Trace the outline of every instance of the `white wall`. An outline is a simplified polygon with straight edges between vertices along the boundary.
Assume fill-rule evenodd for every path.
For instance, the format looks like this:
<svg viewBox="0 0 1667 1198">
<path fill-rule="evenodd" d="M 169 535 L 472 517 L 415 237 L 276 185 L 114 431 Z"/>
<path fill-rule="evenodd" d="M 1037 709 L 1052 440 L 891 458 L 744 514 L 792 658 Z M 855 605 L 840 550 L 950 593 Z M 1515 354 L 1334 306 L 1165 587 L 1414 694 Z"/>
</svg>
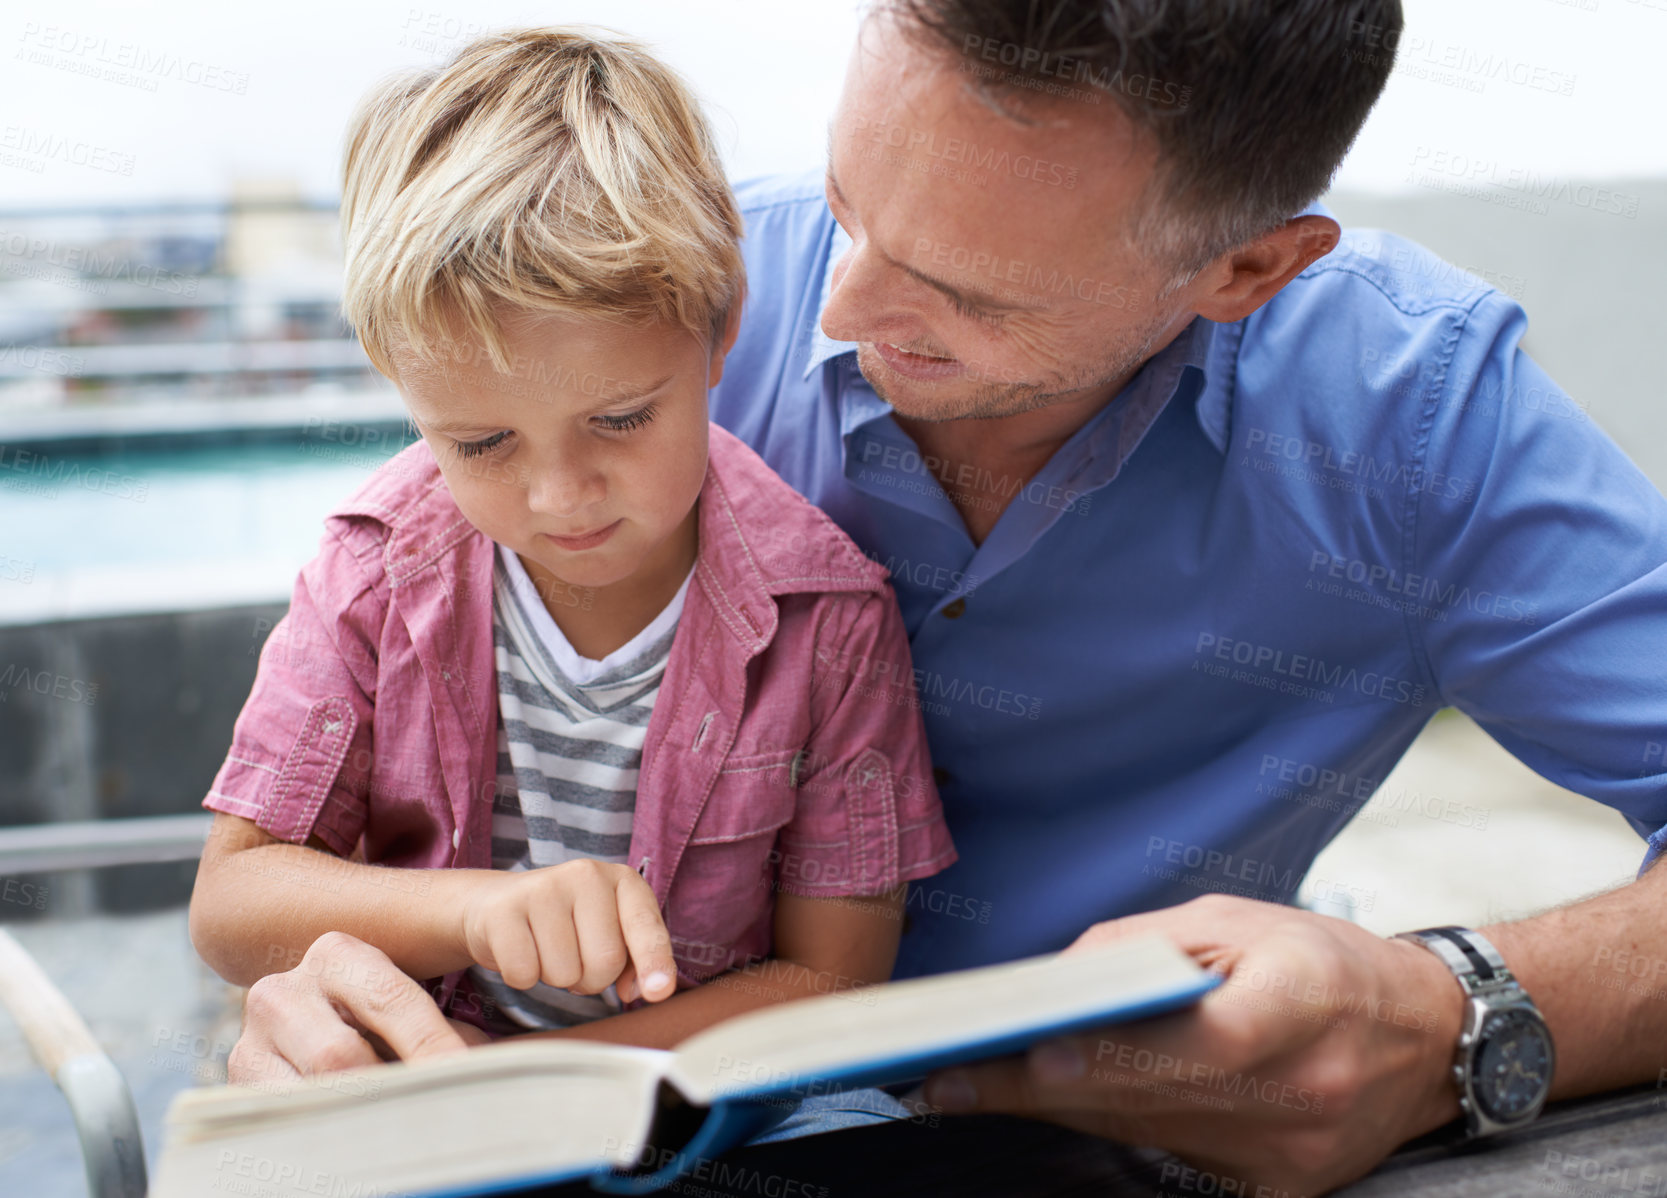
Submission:
<svg viewBox="0 0 1667 1198">
<path fill-rule="evenodd" d="M 236 174 L 293 175 L 311 195 L 334 195 L 341 128 L 356 97 L 381 73 L 452 50 L 476 28 L 513 23 L 594 22 L 643 38 L 690 77 L 715 111 L 733 175 L 816 167 L 823 155 L 825 127 L 856 21 L 857 0 L 560 0 L 539 4 L 484 0 L 285 0 L 285 4 L 239 5 L 216 0 L 18 0 L 0 23 L 0 207 L 61 200 L 220 197 Z M 1659 60 L 1667 49 L 1667 0 L 1406 0 L 1409 23 L 1399 71 L 1337 182 L 1350 189 L 1402 190 L 1419 149 L 1483 160 L 1497 169 L 1599 176 L 1667 176 L 1667 138 L 1660 134 Z M 123 53 L 168 62 L 162 72 L 140 71 L 156 90 L 84 75 L 77 70 L 136 72 Z M 93 166 L 17 149 L 45 138 L 75 153 L 102 150 Z M 7 161 L 7 154 L 45 164 L 40 174 Z M 1479 91 L 1429 77 L 1445 69 Z M 45 64 L 28 56 L 45 48 Z"/>
</svg>

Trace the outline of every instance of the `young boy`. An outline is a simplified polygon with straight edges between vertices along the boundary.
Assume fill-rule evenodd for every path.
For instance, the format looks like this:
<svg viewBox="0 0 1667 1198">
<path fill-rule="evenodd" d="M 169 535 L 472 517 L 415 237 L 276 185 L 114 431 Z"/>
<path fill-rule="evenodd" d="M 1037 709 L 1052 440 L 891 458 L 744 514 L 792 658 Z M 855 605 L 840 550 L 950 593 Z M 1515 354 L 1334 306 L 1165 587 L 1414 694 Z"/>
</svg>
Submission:
<svg viewBox="0 0 1667 1198">
<path fill-rule="evenodd" d="M 192 939 L 208 963 L 237 984 L 292 966 L 319 935 L 336 930 L 365 940 L 430 987 L 445 1011 L 494 1033 L 535 1028 L 664 1047 L 746 1008 L 889 977 L 900 933 L 903 886 L 954 861 L 930 768 L 901 619 L 882 570 L 731 435 L 707 423 L 706 397 L 736 336 L 743 285 L 739 218 L 699 108 L 677 77 L 634 44 L 532 28 L 479 39 L 443 67 L 396 77 L 370 94 L 351 126 L 344 169 L 345 311 L 375 365 L 399 387 L 421 436 L 329 517 L 319 555 L 301 571 L 288 614 L 264 646 L 257 678 L 205 807 L 218 812 L 191 905 Z"/>
</svg>

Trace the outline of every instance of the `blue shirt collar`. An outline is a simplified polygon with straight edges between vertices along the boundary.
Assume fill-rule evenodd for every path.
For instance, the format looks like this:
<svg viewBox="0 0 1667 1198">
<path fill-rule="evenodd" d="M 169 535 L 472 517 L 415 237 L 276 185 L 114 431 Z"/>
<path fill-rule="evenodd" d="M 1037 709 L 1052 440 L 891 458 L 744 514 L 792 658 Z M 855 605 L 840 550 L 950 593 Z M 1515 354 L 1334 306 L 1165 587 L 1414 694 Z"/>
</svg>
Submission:
<svg viewBox="0 0 1667 1198">
<path fill-rule="evenodd" d="M 1206 380 L 1198 395 L 1195 408 L 1198 425 L 1219 452 L 1226 454 L 1230 435 L 1232 397 L 1234 393 L 1238 352 L 1245 330 L 1245 322 L 1241 320 L 1233 325 L 1221 326 L 1219 335 L 1205 341 L 1202 350 L 1207 357 L 1213 353 L 1214 361 L 1207 364 L 1203 357 L 1197 363 Z M 1335 220 L 1336 216 L 1321 200 L 1315 200 L 1298 215 L 1321 215 Z M 1318 264 L 1312 264 L 1304 273 L 1314 270 Z"/>
<path fill-rule="evenodd" d="M 837 222 L 832 222 L 833 230 L 811 337 L 809 341 L 808 358 L 802 378 L 808 378 L 814 370 L 835 357 L 856 351 L 857 343 L 832 340 L 822 331 L 821 317 L 830 296 L 834 266 L 852 244 L 850 237 Z"/>
</svg>

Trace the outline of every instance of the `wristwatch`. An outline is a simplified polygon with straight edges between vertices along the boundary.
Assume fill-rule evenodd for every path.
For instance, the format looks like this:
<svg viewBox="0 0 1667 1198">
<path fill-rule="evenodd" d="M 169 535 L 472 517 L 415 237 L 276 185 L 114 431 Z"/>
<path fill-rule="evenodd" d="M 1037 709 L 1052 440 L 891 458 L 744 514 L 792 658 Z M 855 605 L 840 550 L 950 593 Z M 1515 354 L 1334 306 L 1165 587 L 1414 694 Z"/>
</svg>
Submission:
<svg viewBox="0 0 1667 1198">
<path fill-rule="evenodd" d="M 1522 1127 L 1540 1113 L 1551 1085 L 1555 1061 L 1554 1043 L 1539 1011 L 1491 943 L 1473 930 L 1456 927 L 1438 927 L 1397 934 L 1396 938 L 1410 940 L 1435 953 L 1454 973 L 1469 1000 L 1452 1069 L 1470 1139 Z"/>
</svg>

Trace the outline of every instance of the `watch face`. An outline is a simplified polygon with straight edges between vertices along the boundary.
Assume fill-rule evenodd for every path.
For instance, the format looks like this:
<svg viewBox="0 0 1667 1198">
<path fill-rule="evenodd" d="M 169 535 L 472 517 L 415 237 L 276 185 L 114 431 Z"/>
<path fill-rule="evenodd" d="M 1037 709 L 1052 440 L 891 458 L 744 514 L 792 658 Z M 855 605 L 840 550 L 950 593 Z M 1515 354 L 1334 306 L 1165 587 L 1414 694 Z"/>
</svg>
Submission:
<svg viewBox="0 0 1667 1198">
<path fill-rule="evenodd" d="M 1471 1078 L 1474 1096 L 1481 1112 L 1498 1122 L 1510 1122 L 1527 1114 L 1548 1090 L 1551 1073 L 1551 1041 L 1542 1023 L 1527 1011 L 1507 1010 L 1490 1014 L 1483 1023 L 1478 1036 L 1478 1048 L 1473 1060 Z"/>
</svg>

